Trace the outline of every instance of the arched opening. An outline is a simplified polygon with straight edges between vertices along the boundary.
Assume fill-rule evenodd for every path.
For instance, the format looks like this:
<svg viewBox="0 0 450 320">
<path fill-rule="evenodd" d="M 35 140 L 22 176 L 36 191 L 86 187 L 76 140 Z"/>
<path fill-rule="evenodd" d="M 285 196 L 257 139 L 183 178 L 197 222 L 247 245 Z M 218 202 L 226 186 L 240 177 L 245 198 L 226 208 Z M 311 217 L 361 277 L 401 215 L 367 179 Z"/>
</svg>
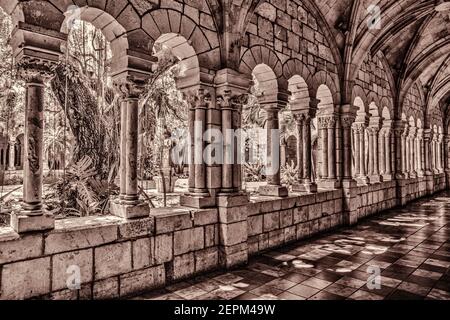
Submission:
<svg viewBox="0 0 450 320">
<path fill-rule="evenodd" d="M 192 91 L 200 85 L 200 70 L 198 58 L 194 49 L 183 36 L 173 33 L 168 33 L 160 36 L 155 42 L 152 49 L 152 54 L 159 59 L 154 68 L 154 74 L 150 79 L 142 100 L 139 112 L 140 125 L 139 144 L 139 164 L 138 173 L 141 179 L 143 189 L 153 197 L 153 203 L 156 207 L 175 206 L 179 205 L 180 194 L 187 193 L 191 183 L 187 178 L 194 179 L 196 167 L 189 160 L 189 148 L 191 143 L 188 138 L 190 132 L 189 107 L 187 101 L 190 95 L 196 94 Z"/>
</svg>

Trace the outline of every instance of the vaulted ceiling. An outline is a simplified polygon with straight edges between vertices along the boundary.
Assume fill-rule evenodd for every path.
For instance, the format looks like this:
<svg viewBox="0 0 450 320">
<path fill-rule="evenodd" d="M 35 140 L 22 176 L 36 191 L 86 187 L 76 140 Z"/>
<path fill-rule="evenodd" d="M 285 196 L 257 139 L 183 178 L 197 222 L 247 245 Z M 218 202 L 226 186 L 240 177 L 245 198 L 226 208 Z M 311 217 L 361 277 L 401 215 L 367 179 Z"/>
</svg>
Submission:
<svg viewBox="0 0 450 320">
<path fill-rule="evenodd" d="M 450 0 L 316 0 L 315 2 L 325 17 L 333 31 L 341 52 L 350 51 L 347 61 L 355 65 L 354 75 L 368 53 L 375 54 L 380 51 L 384 54 L 391 68 L 395 80 L 398 93 L 398 103 L 401 104 L 408 90 L 417 81 L 424 89 L 428 107 L 435 107 L 448 108 L 450 100 Z M 368 22 L 373 18 L 373 11 L 369 11 L 373 5 L 377 6 L 381 13 L 381 20 L 378 28 L 369 29 Z"/>
</svg>

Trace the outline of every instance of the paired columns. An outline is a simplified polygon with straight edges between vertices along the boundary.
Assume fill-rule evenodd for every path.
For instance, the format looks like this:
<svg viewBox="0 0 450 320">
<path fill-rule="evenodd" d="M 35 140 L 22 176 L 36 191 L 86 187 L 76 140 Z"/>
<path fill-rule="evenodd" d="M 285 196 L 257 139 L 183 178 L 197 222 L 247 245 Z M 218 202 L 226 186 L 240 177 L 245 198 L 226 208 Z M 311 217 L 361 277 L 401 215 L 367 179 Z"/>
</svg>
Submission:
<svg viewBox="0 0 450 320">
<path fill-rule="evenodd" d="M 336 124 L 337 120 L 335 114 L 323 114 L 318 116 L 319 149 L 320 167 L 319 179 L 318 183 L 320 188 L 327 189 L 334 189 L 338 186 L 337 179 L 336 156 Z"/>
<path fill-rule="evenodd" d="M 281 185 L 280 172 L 281 165 L 280 160 L 280 134 L 279 130 L 280 126 L 279 121 L 279 112 L 282 108 L 282 104 L 278 102 L 271 102 L 269 103 L 263 103 L 263 107 L 267 115 L 266 127 L 267 139 L 267 159 L 266 167 L 267 185 L 259 188 L 259 194 L 265 196 L 269 196 L 284 197 L 288 196 L 288 192 L 287 188 Z"/>
<path fill-rule="evenodd" d="M 359 121 L 353 124 L 353 129 L 355 152 L 355 172 L 354 174 L 357 181 L 360 184 L 366 185 L 369 181 L 367 176 L 365 151 L 366 145 L 365 141 L 366 137 L 366 131 L 367 123 Z"/>
<path fill-rule="evenodd" d="M 299 171 L 298 178 L 300 183 L 293 186 L 293 192 L 305 192 L 312 193 L 317 192 L 317 184 L 312 181 L 312 159 L 311 136 L 311 122 L 316 110 L 315 110 L 298 111 L 294 111 L 294 118 L 296 122 L 298 135 L 297 144 L 297 155 Z"/>
</svg>

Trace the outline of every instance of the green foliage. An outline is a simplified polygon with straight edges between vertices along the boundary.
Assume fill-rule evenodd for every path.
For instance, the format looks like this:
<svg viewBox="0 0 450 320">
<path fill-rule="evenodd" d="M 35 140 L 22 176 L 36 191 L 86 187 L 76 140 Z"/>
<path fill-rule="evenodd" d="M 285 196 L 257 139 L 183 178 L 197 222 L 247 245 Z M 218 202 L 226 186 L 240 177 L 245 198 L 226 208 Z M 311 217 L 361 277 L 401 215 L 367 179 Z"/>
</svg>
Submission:
<svg viewBox="0 0 450 320">
<path fill-rule="evenodd" d="M 298 178 L 299 166 L 296 166 L 292 161 L 291 164 L 286 164 L 286 166 L 282 166 L 281 169 L 281 183 L 287 187 L 290 188 L 296 183 L 298 182 Z"/>
</svg>

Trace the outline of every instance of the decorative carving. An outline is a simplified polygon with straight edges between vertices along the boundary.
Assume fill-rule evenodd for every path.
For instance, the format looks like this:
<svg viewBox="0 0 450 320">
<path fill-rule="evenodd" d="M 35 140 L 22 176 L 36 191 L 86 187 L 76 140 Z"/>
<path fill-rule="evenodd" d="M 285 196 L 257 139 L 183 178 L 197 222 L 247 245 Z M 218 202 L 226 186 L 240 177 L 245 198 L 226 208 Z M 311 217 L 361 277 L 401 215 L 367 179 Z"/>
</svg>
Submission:
<svg viewBox="0 0 450 320">
<path fill-rule="evenodd" d="M 115 81 L 114 84 L 115 91 L 119 94 L 122 100 L 129 99 L 139 99 L 143 93 L 145 88 L 144 84 L 138 83 L 137 83 L 129 79 L 120 79 L 122 80 Z"/>
<path fill-rule="evenodd" d="M 341 119 L 341 125 L 343 128 L 344 129 L 350 129 L 352 126 L 355 120 L 355 116 L 351 115 L 341 115 L 340 121 Z"/>
<path fill-rule="evenodd" d="M 207 89 L 201 88 L 195 91 L 190 91 L 186 93 L 183 93 L 183 98 L 187 101 L 191 108 L 196 109 L 208 109 L 209 106 L 211 102 L 211 95 Z"/>
<path fill-rule="evenodd" d="M 55 68 L 57 67 L 57 63 L 51 61 L 25 56 L 16 65 L 18 77 L 27 83 L 43 83 L 43 82 L 51 79 L 55 74 Z"/>
<path fill-rule="evenodd" d="M 218 106 L 222 109 L 234 109 L 238 111 L 242 110 L 242 106 L 248 103 L 248 94 L 233 95 L 231 91 L 232 90 L 225 90 L 223 94 L 218 96 L 217 95 L 216 101 Z"/>
<path fill-rule="evenodd" d="M 324 129 L 330 129 L 335 128 L 336 123 L 336 119 L 335 116 L 322 116 L 318 118 L 318 124 L 319 128 Z"/>
<path fill-rule="evenodd" d="M 366 129 L 366 127 L 365 123 L 361 123 L 357 122 L 359 123 L 354 123 L 352 127 L 354 132 L 358 134 L 364 133 Z"/>
</svg>

